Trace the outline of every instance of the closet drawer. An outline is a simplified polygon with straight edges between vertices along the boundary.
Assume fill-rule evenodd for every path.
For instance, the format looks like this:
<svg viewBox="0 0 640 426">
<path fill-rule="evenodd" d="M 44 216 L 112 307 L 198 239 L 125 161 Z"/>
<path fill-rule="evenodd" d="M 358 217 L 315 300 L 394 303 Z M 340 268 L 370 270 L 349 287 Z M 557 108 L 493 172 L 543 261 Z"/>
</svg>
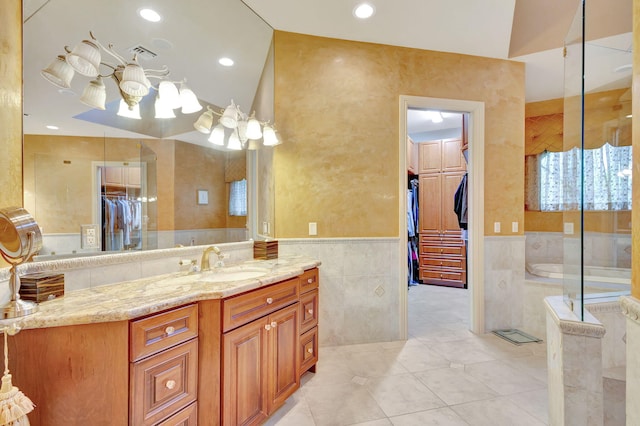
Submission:
<svg viewBox="0 0 640 426">
<path fill-rule="evenodd" d="M 423 244 L 420 248 L 420 254 L 449 255 L 462 256 L 465 254 L 465 250 L 464 246 L 427 245 Z"/>
<path fill-rule="evenodd" d="M 315 269 L 308 270 L 303 273 L 300 278 L 300 293 L 303 294 L 314 289 L 318 288 L 319 284 L 318 269 L 314 268 Z"/>
<path fill-rule="evenodd" d="M 196 400 L 197 390 L 198 358 L 198 349 L 197 338 L 131 365 L 130 413 L 132 425 L 152 425 L 179 411 Z"/>
<path fill-rule="evenodd" d="M 420 268 L 420 279 L 432 279 L 453 281 L 457 281 L 464 282 L 467 274 L 463 271 L 451 271 L 443 269 L 438 269 Z"/>
<path fill-rule="evenodd" d="M 242 294 L 223 300 L 223 333 L 252 321 L 298 301 L 299 299 L 299 278 L 295 278 L 263 288 Z"/>
<path fill-rule="evenodd" d="M 441 257 L 434 258 L 430 257 L 422 257 L 421 260 L 420 265 L 424 265 L 426 267 L 433 267 L 437 268 L 440 267 L 458 269 L 464 269 L 465 263 L 465 259 L 458 257 L 446 257 Z"/>
<path fill-rule="evenodd" d="M 301 311 L 299 316 L 300 320 L 300 333 L 303 333 L 317 325 L 318 321 L 318 314 L 319 298 L 318 300 L 319 293 L 317 289 L 305 294 L 300 297 L 300 309 Z"/>
<path fill-rule="evenodd" d="M 133 362 L 195 337 L 198 335 L 198 308 L 196 304 L 193 304 L 165 312 L 139 320 L 130 322 L 130 336 L 131 340 L 130 351 L 130 360 Z"/>
</svg>

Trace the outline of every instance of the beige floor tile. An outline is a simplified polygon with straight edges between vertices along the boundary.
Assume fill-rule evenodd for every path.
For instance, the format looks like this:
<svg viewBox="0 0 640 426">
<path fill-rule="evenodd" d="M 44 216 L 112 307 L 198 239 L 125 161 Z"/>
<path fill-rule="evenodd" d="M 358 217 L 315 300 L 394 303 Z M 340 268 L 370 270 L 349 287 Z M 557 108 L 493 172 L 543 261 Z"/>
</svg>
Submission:
<svg viewBox="0 0 640 426">
<path fill-rule="evenodd" d="M 416 373 L 416 377 L 420 379 L 424 384 L 449 405 L 453 405 L 468 402 L 498 397 L 497 393 L 469 374 L 462 368 L 447 368 L 445 369 L 433 370 L 420 373 Z"/>
<path fill-rule="evenodd" d="M 495 398 L 495 399 L 472 402 L 450 407 L 455 412 L 470 425 L 475 426 L 542 426 L 546 424 L 532 416 L 506 398 Z"/>
<path fill-rule="evenodd" d="M 507 396 L 508 399 L 534 417 L 546 424 L 548 423 L 548 392 L 546 388 L 538 390 L 530 391 Z"/>
<path fill-rule="evenodd" d="M 479 380 L 487 386 L 501 395 L 505 395 L 546 388 L 546 384 L 523 371 L 512 367 L 505 362 L 500 360 L 491 361 L 473 364 L 465 366 L 465 371 Z"/>
<path fill-rule="evenodd" d="M 369 379 L 366 386 L 369 391 L 387 416 L 393 416 L 436 408 L 447 405 L 439 398 L 419 380 L 414 375 L 408 374 L 403 375 L 389 376 Z"/>
<path fill-rule="evenodd" d="M 468 426 L 469 424 L 462 419 L 459 415 L 449 408 L 443 408 L 397 416 L 390 419 L 394 426 L 460 426 Z"/>
<path fill-rule="evenodd" d="M 344 385 L 315 387 L 305 391 L 304 396 L 307 402 L 317 426 L 342 425 L 348 425 L 382 419 L 387 417 L 375 400 L 368 391 L 366 387 L 353 383 Z"/>
</svg>

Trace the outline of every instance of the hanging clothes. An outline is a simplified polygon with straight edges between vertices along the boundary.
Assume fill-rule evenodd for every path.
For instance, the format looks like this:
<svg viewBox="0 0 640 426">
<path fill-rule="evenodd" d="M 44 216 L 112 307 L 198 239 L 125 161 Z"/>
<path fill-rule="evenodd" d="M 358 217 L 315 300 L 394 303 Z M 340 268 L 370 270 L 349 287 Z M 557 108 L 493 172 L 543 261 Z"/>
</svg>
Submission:
<svg viewBox="0 0 640 426">
<path fill-rule="evenodd" d="M 419 195 L 418 188 L 419 179 L 412 179 L 409 183 L 410 188 L 407 191 L 407 209 L 408 255 L 407 263 L 408 269 L 408 285 L 410 286 L 419 284 L 418 278 L 419 264 L 418 248 L 419 226 L 418 220 L 419 216 L 419 206 L 418 199 Z"/>
<path fill-rule="evenodd" d="M 454 211 L 457 216 L 459 225 L 462 230 L 467 230 L 467 173 L 465 173 L 454 195 Z"/>
</svg>

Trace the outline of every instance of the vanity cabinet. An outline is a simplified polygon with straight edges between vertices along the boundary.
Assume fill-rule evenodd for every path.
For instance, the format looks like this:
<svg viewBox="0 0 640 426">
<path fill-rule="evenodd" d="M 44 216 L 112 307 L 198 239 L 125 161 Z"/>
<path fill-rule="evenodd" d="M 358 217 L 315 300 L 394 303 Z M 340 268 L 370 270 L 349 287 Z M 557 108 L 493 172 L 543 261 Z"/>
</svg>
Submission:
<svg viewBox="0 0 640 426">
<path fill-rule="evenodd" d="M 131 320 L 29 329 L 9 338 L 9 359 L 13 381 L 37 406 L 28 418 L 33 426 L 79 425 L 106 426 L 129 426 L 255 425 L 263 423 L 300 385 L 300 376 L 306 371 L 314 368 L 317 361 L 318 271 L 315 267 L 296 277 L 227 297 L 202 300 Z"/>
<path fill-rule="evenodd" d="M 223 400 L 223 425 L 256 425 L 261 423 L 291 395 L 299 386 L 298 342 L 299 334 L 299 302 L 300 278 L 295 278 L 270 286 L 223 300 L 223 374 L 222 378 Z"/>
</svg>

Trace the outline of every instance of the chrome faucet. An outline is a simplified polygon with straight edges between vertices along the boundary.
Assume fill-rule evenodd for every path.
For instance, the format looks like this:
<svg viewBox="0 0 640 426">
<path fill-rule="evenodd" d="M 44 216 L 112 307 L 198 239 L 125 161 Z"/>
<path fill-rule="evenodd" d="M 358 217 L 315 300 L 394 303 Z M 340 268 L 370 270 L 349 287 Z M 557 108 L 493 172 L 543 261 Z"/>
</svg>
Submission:
<svg viewBox="0 0 640 426">
<path fill-rule="evenodd" d="M 217 246 L 210 246 L 205 248 L 202 255 L 201 264 L 201 271 L 210 270 L 210 263 L 209 258 L 211 251 L 215 252 L 218 257 L 218 261 L 215 263 L 215 267 L 223 267 L 224 263 L 222 260 L 224 256 L 221 251 Z"/>
</svg>

